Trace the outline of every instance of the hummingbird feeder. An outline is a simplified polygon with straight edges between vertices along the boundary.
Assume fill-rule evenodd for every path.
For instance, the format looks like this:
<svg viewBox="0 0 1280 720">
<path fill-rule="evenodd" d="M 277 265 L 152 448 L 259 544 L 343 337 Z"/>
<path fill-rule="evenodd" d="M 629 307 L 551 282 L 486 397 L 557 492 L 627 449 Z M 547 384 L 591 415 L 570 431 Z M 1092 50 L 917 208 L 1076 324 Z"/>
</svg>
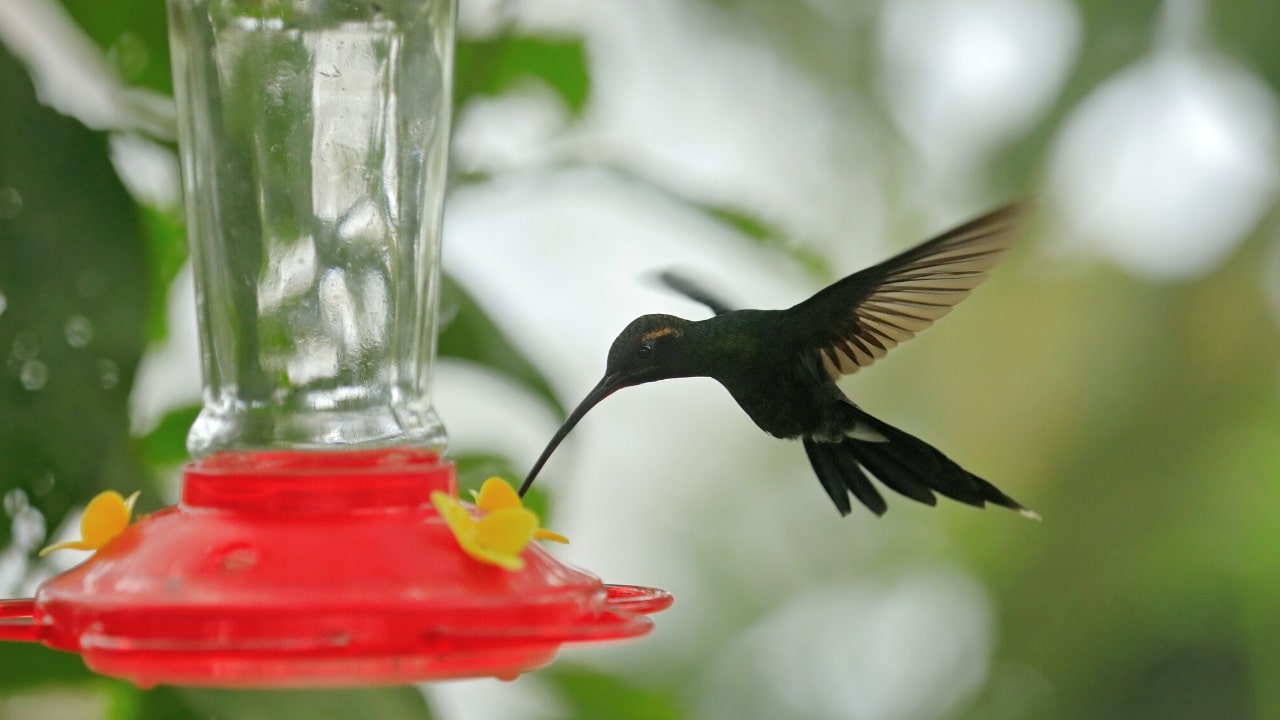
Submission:
<svg viewBox="0 0 1280 720">
<path fill-rule="evenodd" d="M 458 502 L 453 463 L 443 456 L 446 435 L 427 394 L 435 348 L 440 226 L 449 135 L 454 21 L 454 0 L 168 0 L 186 206 L 203 354 L 204 406 L 187 439 L 194 461 L 185 468 L 180 503 L 123 527 L 85 562 L 42 583 L 33 598 L 0 602 L 0 639 L 33 642 L 80 654 L 91 669 L 143 685 L 274 686 L 368 685 L 478 676 L 512 677 L 550 662 L 562 643 L 630 638 L 650 630 L 647 614 L 667 608 L 672 598 L 660 589 L 603 584 L 595 575 L 566 566 L 528 539 L 538 532 L 532 514 L 518 506 L 503 516 L 528 531 L 497 565 L 465 542 L 458 527 L 486 524 L 482 510 Z M 130 506 L 113 493 L 117 522 L 127 523 Z"/>
</svg>

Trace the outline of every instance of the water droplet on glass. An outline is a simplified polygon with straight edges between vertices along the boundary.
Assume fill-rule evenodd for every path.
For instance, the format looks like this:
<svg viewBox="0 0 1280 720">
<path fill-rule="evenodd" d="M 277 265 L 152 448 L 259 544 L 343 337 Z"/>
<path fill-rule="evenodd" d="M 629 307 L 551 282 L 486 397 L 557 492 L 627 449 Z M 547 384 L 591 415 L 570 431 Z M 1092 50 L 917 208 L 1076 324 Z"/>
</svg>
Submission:
<svg viewBox="0 0 1280 720">
<path fill-rule="evenodd" d="M 29 506 L 28 498 L 26 492 L 21 488 L 13 488 L 4 493 L 3 499 L 3 507 L 6 513 L 9 517 L 13 517 L 25 509 Z"/>
<path fill-rule="evenodd" d="M 4 315 L 3 314 L 7 308 L 7 299 L 3 292 L 0 292 L 0 315 Z"/>
<path fill-rule="evenodd" d="M 10 356 L 10 360 L 19 363 L 25 362 L 33 359 L 39 354 L 39 343 L 35 334 L 29 331 L 21 331 L 15 336 L 11 347 Z"/>
<path fill-rule="evenodd" d="M 18 215 L 22 208 L 23 204 L 23 198 L 16 188 L 9 186 L 0 186 L 0 220 L 13 218 Z"/>
<path fill-rule="evenodd" d="M 119 382 L 119 368 L 112 360 L 103 358 L 97 362 L 100 383 L 103 388 L 107 390 L 114 388 Z"/>
<path fill-rule="evenodd" d="M 86 347 L 92 341 L 94 334 L 92 322 L 82 315 L 74 315 L 69 318 L 64 327 L 64 332 L 68 345 L 77 349 Z"/>
<path fill-rule="evenodd" d="M 11 529 L 14 544 L 20 547 L 30 548 L 40 544 L 47 536 L 47 528 L 45 519 L 42 513 L 31 507 L 27 507 L 15 515 L 12 520 Z"/>
<path fill-rule="evenodd" d="M 37 391 L 43 388 L 47 384 L 48 378 L 48 368 L 42 361 L 33 359 L 27 361 L 23 364 L 19 373 L 19 379 L 24 388 L 29 391 Z"/>
<path fill-rule="evenodd" d="M 32 486 L 32 492 L 37 497 L 43 497 L 53 490 L 56 484 L 56 477 L 51 471 L 40 477 Z"/>
<path fill-rule="evenodd" d="M 115 66 L 124 79 L 136 79 L 144 72 L 149 63 L 149 53 L 145 43 L 136 33 L 126 32 L 119 36 L 108 52 L 108 58 Z"/>
</svg>

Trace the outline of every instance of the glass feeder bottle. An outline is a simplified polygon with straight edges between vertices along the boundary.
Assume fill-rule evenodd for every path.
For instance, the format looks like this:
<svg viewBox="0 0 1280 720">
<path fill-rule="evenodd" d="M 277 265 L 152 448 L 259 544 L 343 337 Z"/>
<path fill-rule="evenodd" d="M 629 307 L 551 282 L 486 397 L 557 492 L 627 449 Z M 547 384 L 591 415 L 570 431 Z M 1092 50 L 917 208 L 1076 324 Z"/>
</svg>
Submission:
<svg viewBox="0 0 1280 720">
<path fill-rule="evenodd" d="M 345 449 L 414 446 L 443 451 L 446 432 L 430 404 L 429 383 L 434 351 L 441 219 L 450 119 L 454 0 L 168 0 L 188 226 L 196 284 L 204 376 L 204 406 L 188 437 L 188 451 L 197 458 L 223 451 Z"/>
</svg>

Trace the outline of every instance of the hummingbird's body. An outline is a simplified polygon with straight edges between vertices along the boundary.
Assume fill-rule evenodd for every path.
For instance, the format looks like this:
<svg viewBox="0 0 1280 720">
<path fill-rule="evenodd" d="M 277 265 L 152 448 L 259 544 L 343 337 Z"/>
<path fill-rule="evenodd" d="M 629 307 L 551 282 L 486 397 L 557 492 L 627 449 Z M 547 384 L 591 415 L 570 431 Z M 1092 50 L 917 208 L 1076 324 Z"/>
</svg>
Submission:
<svg viewBox="0 0 1280 720">
<path fill-rule="evenodd" d="M 667 315 L 644 315 L 627 326 L 610 349 L 605 376 L 572 413 L 548 445 L 521 487 L 522 495 L 556 446 L 591 407 L 620 388 L 664 379 L 701 376 L 717 380 L 761 429 L 777 438 L 801 440 L 817 477 L 842 515 L 851 512 L 850 493 L 878 515 L 888 507 L 866 473 L 897 492 L 923 503 L 936 504 L 934 492 L 980 507 L 990 502 L 1036 516 L 986 481 L 966 471 L 932 446 L 866 413 L 849 400 L 835 383 L 838 378 L 867 366 L 941 317 L 981 282 L 1012 240 L 1018 209 L 1012 205 L 983 216 L 875 266 L 846 277 L 791 308 L 780 310 L 735 310 L 681 277 L 667 274 L 662 278 L 670 287 L 709 307 L 715 316 L 698 322 Z"/>
<path fill-rule="evenodd" d="M 836 441 L 854 429 L 850 403 L 833 381 L 822 372 L 820 363 L 811 354 L 781 350 L 803 347 L 800 321 L 791 310 L 732 310 L 702 321 L 686 321 L 684 341 L 698 348 L 697 359 L 703 366 L 691 375 L 710 377 L 726 388 L 737 403 L 761 429 L 777 438 L 792 439 L 811 436 Z"/>
</svg>

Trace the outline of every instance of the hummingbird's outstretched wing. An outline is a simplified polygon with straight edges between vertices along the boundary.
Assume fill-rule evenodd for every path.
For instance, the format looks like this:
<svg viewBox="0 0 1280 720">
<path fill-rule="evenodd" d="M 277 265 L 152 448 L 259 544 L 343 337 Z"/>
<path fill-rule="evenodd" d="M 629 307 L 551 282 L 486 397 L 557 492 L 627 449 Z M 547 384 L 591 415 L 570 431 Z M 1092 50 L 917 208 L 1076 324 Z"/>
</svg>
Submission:
<svg viewBox="0 0 1280 720">
<path fill-rule="evenodd" d="M 716 315 L 721 315 L 734 309 L 717 296 L 694 281 L 672 270 L 663 270 L 655 276 L 665 287 L 708 307 Z"/>
<path fill-rule="evenodd" d="M 794 326 L 803 328 L 803 345 L 821 353 L 824 368 L 832 380 L 871 364 L 899 344 L 910 339 L 944 315 L 986 279 L 988 273 L 1014 241 L 1024 206 L 1014 203 L 977 218 L 879 264 L 846 277 L 788 310 L 796 315 Z"/>
</svg>

